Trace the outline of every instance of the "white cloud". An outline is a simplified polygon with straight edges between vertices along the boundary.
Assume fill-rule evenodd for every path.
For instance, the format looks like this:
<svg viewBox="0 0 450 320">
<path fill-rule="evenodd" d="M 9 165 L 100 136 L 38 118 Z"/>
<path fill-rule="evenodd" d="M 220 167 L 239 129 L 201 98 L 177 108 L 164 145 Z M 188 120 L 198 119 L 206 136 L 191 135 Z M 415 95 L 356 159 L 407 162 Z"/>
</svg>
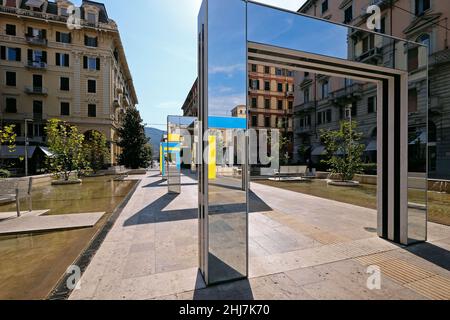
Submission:
<svg viewBox="0 0 450 320">
<path fill-rule="evenodd" d="M 210 73 L 213 74 L 225 74 L 230 77 L 236 72 L 239 71 L 244 71 L 245 69 L 245 65 L 241 64 L 233 64 L 235 65 L 217 66 L 212 66 L 210 70 Z"/>
</svg>

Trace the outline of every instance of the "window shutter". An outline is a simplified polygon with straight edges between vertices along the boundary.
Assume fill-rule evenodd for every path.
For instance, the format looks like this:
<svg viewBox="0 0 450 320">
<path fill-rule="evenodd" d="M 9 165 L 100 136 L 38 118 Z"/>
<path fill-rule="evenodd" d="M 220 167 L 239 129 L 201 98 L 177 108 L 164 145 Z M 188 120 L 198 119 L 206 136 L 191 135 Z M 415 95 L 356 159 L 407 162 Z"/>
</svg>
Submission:
<svg viewBox="0 0 450 320">
<path fill-rule="evenodd" d="M 55 62 L 56 66 L 60 66 L 60 61 L 61 61 L 60 57 L 60 53 L 56 53 L 56 57 Z"/>
<path fill-rule="evenodd" d="M 47 63 L 47 53 L 48 52 L 44 51 L 42 53 L 42 61 L 45 63 Z"/>
<path fill-rule="evenodd" d="M 69 35 L 69 43 L 72 43 L 72 36 L 70 32 Z"/>
<path fill-rule="evenodd" d="M 61 42 L 61 33 L 60 32 L 56 32 L 56 40 L 57 42 Z"/>
<path fill-rule="evenodd" d="M 27 35 L 31 37 L 33 36 L 33 29 L 30 27 L 28 27 Z"/>
<path fill-rule="evenodd" d="M 88 38 L 85 34 L 84 39 L 84 43 L 86 47 L 88 44 Z"/>
<path fill-rule="evenodd" d="M 41 33 L 42 34 L 42 38 L 45 39 L 47 38 L 47 32 L 44 28 Z"/>
<path fill-rule="evenodd" d="M 21 50 L 20 48 L 16 48 L 16 61 L 19 61 L 20 63 L 21 59 Z"/>
<path fill-rule="evenodd" d="M 98 37 L 96 37 L 94 43 L 95 41 L 95 47 L 98 47 Z"/>
<path fill-rule="evenodd" d="M 65 58 L 66 56 L 65 62 L 65 66 L 68 67 L 70 66 L 70 60 L 69 62 L 70 56 L 71 55 L 67 54 L 66 54 Z"/>
<path fill-rule="evenodd" d="M 32 62 L 33 60 L 33 51 L 30 49 L 28 49 L 28 51 L 27 55 L 28 61 Z"/>
<path fill-rule="evenodd" d="M 6 58 L 6 48 L 5 46 L 1 46 L 0 49 L 0 59 L 5 60 Z"/>
<path fill-rule="evenodd" d="M 87 69 L 88 67 L 88 59 L 85 55 L 83 58 L 83 63 L 84 69 Z"/>
<path fill-rule="evenodd" d="M 260 80 L 257 80 L 257 90 L 260 90 Z"/>
<path fill-rule="evenodd" d="M 100 70 L 100 58 L 97 58 L 96 61 L 96 68 L 99 72 Z"/>
</svg>

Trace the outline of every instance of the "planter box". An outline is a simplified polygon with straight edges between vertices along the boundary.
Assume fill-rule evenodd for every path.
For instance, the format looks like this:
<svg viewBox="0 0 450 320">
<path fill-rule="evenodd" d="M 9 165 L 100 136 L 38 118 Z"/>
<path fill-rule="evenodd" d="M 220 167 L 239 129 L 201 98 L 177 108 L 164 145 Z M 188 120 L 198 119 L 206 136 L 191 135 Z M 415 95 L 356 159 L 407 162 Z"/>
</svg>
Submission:
<svg viewBox="0 0 450 320">
<path fill-rule="evenodd" d="M 62 180 L 58 180 L 52 181 L 51 185 L 58 186 L 70 185 L 81 184 L 82 182 L 82 180 L 78 179 L 76 180 L 67 180 L 69 181 Z"/>
</svg>

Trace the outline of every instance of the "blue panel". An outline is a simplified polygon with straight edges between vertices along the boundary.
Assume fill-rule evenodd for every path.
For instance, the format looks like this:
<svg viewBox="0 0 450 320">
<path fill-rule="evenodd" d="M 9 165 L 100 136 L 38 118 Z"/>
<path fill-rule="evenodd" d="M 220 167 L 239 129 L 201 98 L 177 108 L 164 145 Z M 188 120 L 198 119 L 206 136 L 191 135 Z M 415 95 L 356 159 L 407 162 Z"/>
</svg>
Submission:
<svg viewBox="0 0 450 320">
<path fill-rule="evenodd" d="M 246 118 L 228 117 L 216 117 L 210 116 L 212 117 L 208 117 L 208 127 L 211 129 L 241 129 L 246 130 L 247 128 L 247 122 Z"/>
</svg>

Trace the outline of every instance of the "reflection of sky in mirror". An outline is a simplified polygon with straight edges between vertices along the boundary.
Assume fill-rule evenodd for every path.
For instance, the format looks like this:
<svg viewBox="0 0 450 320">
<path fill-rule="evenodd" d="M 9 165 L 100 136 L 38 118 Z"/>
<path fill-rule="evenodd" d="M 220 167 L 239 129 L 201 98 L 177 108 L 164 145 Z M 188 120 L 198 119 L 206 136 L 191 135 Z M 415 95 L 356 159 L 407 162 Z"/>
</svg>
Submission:
<svg viewBox="0 0 450 320">
<path fill-rule="evenodd" d="M 232 111 L 237 105 L 246 105 L 246 21 L 245 2 L 238 0 L 209 0 L 209 35 L 208 39 L 209 43 L 209 116 L 224 116 L 231 117 Z"/>
<path fill-rule="evenodd" d="M 187 127 L 192 126 L 197 119 L 198 118 L 192 117 L 174 116 L 168 116 L 168 123 L 183 127 Z"/>
<path fill-rule="evenodd" d="M 261 43 L 323 55 L 339 58 L 346 59 L 348 50 L 347 42 L 348 28 L 315 19 L 305 17 L 297 14 L 271 8 L 253 3 L 248 3 L 248 41 Z"/>
</svg>

